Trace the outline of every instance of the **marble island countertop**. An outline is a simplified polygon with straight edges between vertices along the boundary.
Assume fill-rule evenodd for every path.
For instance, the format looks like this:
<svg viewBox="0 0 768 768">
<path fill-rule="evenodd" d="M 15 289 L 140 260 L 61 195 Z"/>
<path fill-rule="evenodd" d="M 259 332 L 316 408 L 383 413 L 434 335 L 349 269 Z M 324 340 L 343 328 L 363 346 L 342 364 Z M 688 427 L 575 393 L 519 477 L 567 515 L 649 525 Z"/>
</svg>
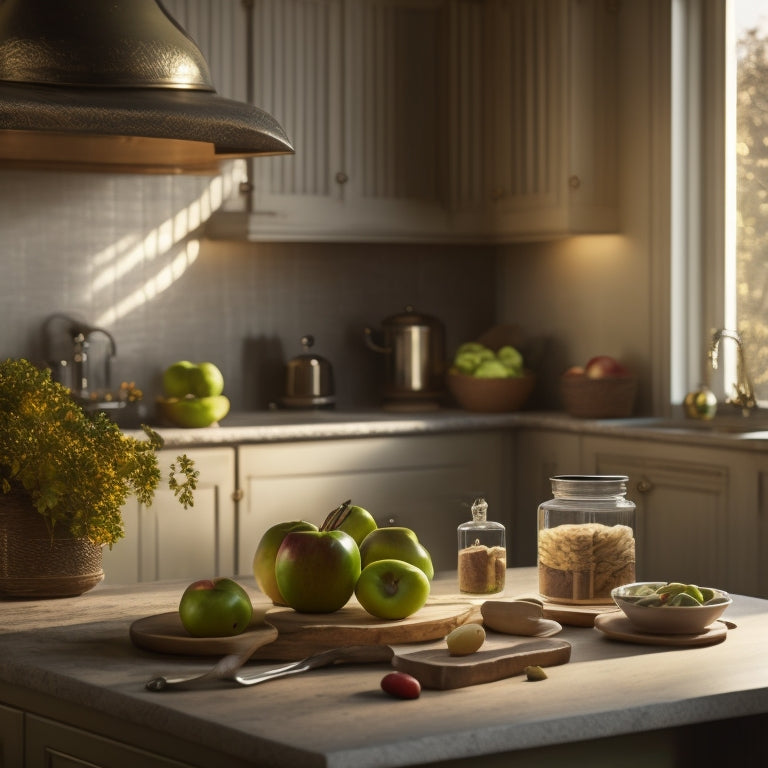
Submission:
<svg viewBox="0 0 768 768">
<path fill-rule="evenodd" d="M 444 408 L 432 411 L 344 410 L 340 409 L 296 411 L 284 410 L 230 413 L 219 425 L 204 429 L 157 427 L 169 448 L 312 440 L 495 430 L 542 429 L 589 435 L 615 436 L 636 439 L 732 448 L 751 451 L 762 451 L 768 447 L 768 420 L 762 414 L 749 417 L 727 416 L 708 422 L 675 417 L 669 419 L 652 417 L 599 420 L 574 418 L 562 412 L 521 411 L 502 414 L 475 413 L 456 409 Z"/>
<path fill-rule="evenodd" d="M 569 766 L 611 764 L 594 760 L 597 754 L 643 755 L 656 766 L 660 751 L 693 750 L 689 729 L 701 724 L 707 733 L 724 734 L 730 719 L 768 718 L 768 667 L 764 662 L 764 641 L 768 627 L 768 600 L 736 596 L 725 617 L 737 624 L 720 644 L 691 648 L 638 645 L 611 640 L 592 627 L 566 627 L 558 637 L 573 644 L 569 663 L 550 669 L 548 680 L 529 685 L 522 676 L 450 691 L 424 691 L 416 701 L 398 701 L 383 694 L 378 685 L 387 668 L 378 664 L 322 669 L 251 688 L 238 688 L 223 682 L 210 689 L 153 693 L 144 689 L 145 680 L 158 673 L 192 674 L 210 668 L 212 659 L 156 654 L 133 647 L 127 630 L 135 619 L 175 609 L 185 583 L 170 582 L 129 587 L 100 587 L 78 598 L 43 601 L 0 601 L 0 710 L 11 708 L 105 738 L 194 766 L 372 768 L 418 765 L 484 766 L 559 765 L 565 753 Z M 507 596 L 535 592 L 535 568 L 508 570 Z M 455 593 L 455 572 L 435 579 L 434 594 Z M 714 755 L 720 740 L 701 739 L 698 730 L 694 735 L 705 757 Z M 240 581 L 257 597 L 252 578 Z M 755 753 L 751 764 L 762 762 Z"/>
</svg>

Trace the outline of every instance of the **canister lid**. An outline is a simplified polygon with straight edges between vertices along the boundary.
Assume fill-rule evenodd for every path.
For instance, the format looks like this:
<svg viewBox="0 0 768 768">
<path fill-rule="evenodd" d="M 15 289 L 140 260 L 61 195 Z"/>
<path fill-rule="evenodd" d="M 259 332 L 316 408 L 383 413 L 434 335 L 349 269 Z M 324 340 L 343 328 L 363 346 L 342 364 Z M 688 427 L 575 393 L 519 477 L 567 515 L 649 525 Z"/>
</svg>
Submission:
<svg viewBox="0 0 768 768">
<path fill-rule="evenodd" d="M 435 317 L 416 311 L 412 305 L 406 305 L 404 312 L 390 316 L 383 321 L 383 325 L 388 326 L 400 327 L 417 326 L 442 327 L 442 322 Z"/>
</svg>

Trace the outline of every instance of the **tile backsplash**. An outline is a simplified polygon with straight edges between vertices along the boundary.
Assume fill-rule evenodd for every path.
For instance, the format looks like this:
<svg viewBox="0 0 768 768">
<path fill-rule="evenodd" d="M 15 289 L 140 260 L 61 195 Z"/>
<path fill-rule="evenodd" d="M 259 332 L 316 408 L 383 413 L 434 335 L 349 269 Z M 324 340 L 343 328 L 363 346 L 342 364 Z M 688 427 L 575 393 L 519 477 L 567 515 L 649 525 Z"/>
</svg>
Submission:
<svg viewBox="0 0 768 768">
<path fill-rule="evenodd" d="M 317 341 L 313 350 L 333 363 L 339 408 L 378 405 L 384 360 L 365 346 L 363 331 L 409 305 L 444 320 L 447 351 L 493 324 L 496 313 L 497 253 L 490 247 L 428 245 L 243 243 L 205 240 L 203 222 L 232 190 L 234 177 L 170 177 L 7 171 L 0 172 L 0 261 L 2 265 L 0 357 L 26 356 L 37 362 L 65 359 L 72 354 L 64 323 L 52 320 L 49 346 L 43 331 L 45 319 L 58 312 L 106 330 L 114 337 L 117 353 L 112 365 L 112 382 L 133 381 L 154 400 L 163 368 L 177 359 L 209 360 L 221 367 L 234 410 L 263 409 L 282 395 L 285 361 L 301 353 L 300 336 L 311 333 Z M 106 337 L 93 336 L 94 381 L 101 375 Z"/>
</svg>

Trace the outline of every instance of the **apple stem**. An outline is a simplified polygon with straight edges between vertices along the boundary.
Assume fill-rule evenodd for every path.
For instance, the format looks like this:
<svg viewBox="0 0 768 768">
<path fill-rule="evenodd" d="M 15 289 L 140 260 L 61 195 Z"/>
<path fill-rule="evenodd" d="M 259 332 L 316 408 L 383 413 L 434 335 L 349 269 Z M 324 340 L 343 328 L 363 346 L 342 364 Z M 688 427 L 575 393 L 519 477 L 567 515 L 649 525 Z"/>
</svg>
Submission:
<svg viewBox="0 0 768 768">
<path fill-rule="evenodd" d="M 319 530 L 324 531 L 335 530 L 340 526 L 349 515 L 351 507 L 351 499 L 341 504 L 329 513 Z"/>
</svg>

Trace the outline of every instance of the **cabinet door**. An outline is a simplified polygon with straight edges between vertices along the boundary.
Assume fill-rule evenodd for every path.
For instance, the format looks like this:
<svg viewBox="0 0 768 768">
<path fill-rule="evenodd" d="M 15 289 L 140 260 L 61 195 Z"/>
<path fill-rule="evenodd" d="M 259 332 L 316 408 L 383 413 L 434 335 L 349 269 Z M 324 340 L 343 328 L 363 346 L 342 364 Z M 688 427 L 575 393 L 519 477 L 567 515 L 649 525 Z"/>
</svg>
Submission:
<svg viewBox="0 0 768 768">
<path fill-rule="evenodd" d="M 163 6 L 197 44 L 208 63 L 216 92 L 223 97 L 243 102 L 249 101 L 248 76 L 248 37 L 246 31 L 247 15 L 241 0 L 163 0 Z M 247 180 L 246 160 L 230 160 L 220 164 L 221 172 L 219 178 L 207 182 L 206 187 L 198 202 L 200 212 L 207 216 L 211 215 L 209 209 L 235 214 L 244 211 L 246 199 L 240 191 L 240 184 Z"/>
<path fill-rule="evenodd" d="M 13 762 L 6 765 L 32 768 L 108 768 L 193 768 L 190 764 L 155 755 L 143 749 L 136 748 L 34 715 L 26 715 L 26 762 Z"/>
<path fill-rule="evenodd" d="M 187 578 L 191 579 L 235 574 L 235 450 L 230 448 L 162 450 L 157 454 L 161 470 L 165 471 L 180 453 L 186 453 L 195 463 L 195 468 L 200 472 L 193 506 L 185 510 L 167 487 L 164 473 L 151 506 L 146 507 L 133 500 L 124 509 L 125 537 L 104 553 L 105 582 L 112 584 Z"/>
<path fill-rule="evenodd" d="M 513 524 L 508 546 L 512 554 L 508 556 L 511 566 L 536 566 L 538 526 L 537 513 L 539 504 L 552 497 L 551 476 L 562 474 L 579 474 L 581 470 L 581 440 L 578 434 L 523 429 L 515 432 L 515 498 Z"/>
<path fill-rule="evenodd" d="M 447 0 L 257 0 L 255 6 L 256 57 L 253 66 L 257 102 L 280 120 L 297 150 L 294 156 L 264 158 L 252 164 L 253 204 L 248 226 L 250 239 L 408 240 L 446 230 L 446 124 Z"/>
<path fill-rule="evenodd" d="M 0 705 L 0 766 L 6 767 L 20 766 L 24 765 L 24 747 L 23 743 L 24 723 L 24 713 L 19 710 L 6 706 Z"/>
<path fill-rule="evenodd" d="M 544 236 L 615 231 L 618 225 L 616 201 L 617 63 L 616 53 L 617 11 L 611 0 L 497 0 L 491 3 L 488 119 L 492 130 L 488 156 L 493 237 L 515 240 Z"/>
<path fill-rule="evenodd" d="M 218 94 L 224 97 L 241 101 L 247 100 L 247 39 L 244 26 L 245 16 L 241 0 L 163 0 L 163 5 L 199 47 L 209 65 L 214 86 Z"/>
<path fill-rule="evenodd" d="M 248 234 L 254 239 L 288 236 L 292 239 L 306 238 L 341 222 L 347 173 L 344 152 L 343 50 L 344 41 L 342 0 L 255 0 L 253 30 L 255 45 L 251 66 L 257 102 L 280 121 L 295 147 L 296 155 L 259 159 L 250 166 L 253 195 Z"/>
<path fill-rule="evenodd" d="M 436 570 L 455 570 L 457 563 L 457 526 L 471 518 L 470 508 L 473 500 L 482 495 L 489 504 L 488 518 L 510 525 L 506 470 L 511 464 L 510 445 L 500 432 L 474 435 L 454 435 L 370 438 L 245 446 L 239 449 L 239 479 L 244 492 L 239 517 L 239 567 L 242 573 L 250 570 L 254 552 L 265 530 L 278 522 L 302 519 L 320 525 L 330 511 L 347 499 L 369 510 L 380 525 L 401 525 L 413 529 L 432 556 Z"/>
<path fill-rule="evenodd" d="M 629 477 L 627 495 L 636 505 L 637 563 L 637 580 L 671 580 L 721 587 L 730 591 L 737 591 L 730 578 L 732 562 L 732 520 L 729 489 L 732 482 L 728 457 L 722 453 L 699 452 L 687 446 L 665 446 L 637 441 L 616 441 L 584 438 L 584 454 L 592 463 L 593 470 L 599 474 L 623 474 Z"/>
</svg>

